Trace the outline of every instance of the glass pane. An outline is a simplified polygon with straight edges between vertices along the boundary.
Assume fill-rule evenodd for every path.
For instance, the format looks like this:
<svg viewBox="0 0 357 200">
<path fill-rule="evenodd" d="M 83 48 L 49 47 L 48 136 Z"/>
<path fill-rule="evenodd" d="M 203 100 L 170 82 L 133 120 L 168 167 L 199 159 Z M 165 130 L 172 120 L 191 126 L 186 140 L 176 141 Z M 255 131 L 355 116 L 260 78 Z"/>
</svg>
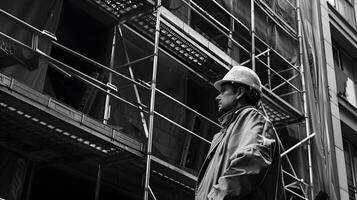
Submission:
<svg viewBox="0 0 357 200">
<path fill-rule="evenodd" d="M 339 47 L 334 46 L 333 51 L 333 53 L 335 69 L 337 85 L 338 94 L 346 98 L 347 101 L 352 105 L 356 107 L 357 107 L 357 94 L 356 87 L 357 71 L 355 68 L 355 63 L 353 58 L 349 55 L 342 49 L 337 48 Z"/>
<path fill-rule="evenodd" d="M 346 97 L 349 103 L 356 107 L 357 107 L 357 102 L 356 89 L 356 85 L 354 81 L 353 81 L 349 78 L 347 78 L 346 85 Z"/>
<path fill-rule="evenodd" d="M 333 46 L 333 55 L 334 63 L 334 67 L 337 68 L 341 69 L 340 60 L 339 49 L 335 46 Z"/>
</svg>

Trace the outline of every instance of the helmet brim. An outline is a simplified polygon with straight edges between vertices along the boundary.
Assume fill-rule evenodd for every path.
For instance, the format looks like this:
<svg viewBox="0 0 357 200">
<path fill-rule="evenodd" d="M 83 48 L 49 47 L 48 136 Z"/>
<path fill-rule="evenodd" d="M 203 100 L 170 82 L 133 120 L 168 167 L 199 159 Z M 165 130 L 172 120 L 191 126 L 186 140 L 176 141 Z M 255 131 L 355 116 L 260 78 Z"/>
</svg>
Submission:
<svg viewBox="0 0 357 200">
<path fill-rule="evenodd" d="M 247 84 L 238 81 L 228 80 L 219 80 L 214 83 L 214 87 L 220 92 L 221 92 L 222 86 L 223 84 L 227 83 L 232 84 L 236 83 L 244 85 L 245 85 Z M 255 87 L 252 87 L 252 89 L 253 89 L 259 93 L 260 94 L 263 92 Z M 251 86 L 246 85 L 249 87 Z"/>
<path fill-rule="evenodd" d="M 262 92 L 262 87 L 261 82 L 257 74 L 251 69 L 247 67 L 243 66 L 233 66 L 224 76 L 221 80 L 219 80 L 214 83 L 214 87 L 219 91 L 223 90 L 222 89 L 222 86 L 226 83 L 230 84 L 234 84 L 236 83 L 244 85 L 250 88 L 255 90 L 260 93 Z"/>
<path fill-rule="evenodd" d="M 225 83 L 233 83 L 236 81 L 226 80 L 219 80 L 214 83 L 214 87 L 220 92 L 222 88 L 222 85 Z"/>
</svg>

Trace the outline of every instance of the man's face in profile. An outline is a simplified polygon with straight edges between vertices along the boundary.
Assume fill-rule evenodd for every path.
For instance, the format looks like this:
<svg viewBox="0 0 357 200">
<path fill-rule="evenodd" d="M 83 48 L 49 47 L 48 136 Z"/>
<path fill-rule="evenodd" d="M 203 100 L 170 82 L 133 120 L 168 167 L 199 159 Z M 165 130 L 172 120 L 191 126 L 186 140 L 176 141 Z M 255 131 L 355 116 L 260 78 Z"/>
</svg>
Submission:
<svg viewBox="0 0 357 200">
<path fill-rule="evenodd" d="M 223 84 L 221 88 L 220 94 L 216 97 L 216 99 L 218 103 L 218 111 L 221 113 L 223 113 L 235 107 L 236 102 L 237 92 L 232 84 Z"/>
</svg>

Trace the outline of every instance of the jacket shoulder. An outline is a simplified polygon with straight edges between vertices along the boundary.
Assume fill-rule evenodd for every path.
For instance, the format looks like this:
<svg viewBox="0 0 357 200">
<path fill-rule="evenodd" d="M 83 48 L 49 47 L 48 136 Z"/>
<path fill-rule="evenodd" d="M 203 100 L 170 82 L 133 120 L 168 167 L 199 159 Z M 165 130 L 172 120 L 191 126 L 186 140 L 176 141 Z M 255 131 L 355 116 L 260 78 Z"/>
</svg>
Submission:
<svg viewBox="0 0 357 200">
<path fill-rule="evenodd" d="M 245 123 L 255 124 L 259 126 L 262 126 L 263 129 L 266 134 L 272 134 L 276 131 L 273 124 L 266 115 L 263 114 L 260 110 L 255 107 L 251 106 L 248 106 L 244 108 L 238 113 L 237 112 L 237 116 L 235 120 L 236 122 L 239 121 Z"/>
<path fill-rule="evenodd" d="M 263 120 L 270 124 L 272 124 L 272 123 L 267 116 L 266 116 L 259 110 L 255 107 L 251 106 L 247 106 L 243 108 L 239 110 L 238 110 L 236 114 L 243 116 L 245 115 L 246 116 L 250 115 L 258 117 Z"/>
</svg>

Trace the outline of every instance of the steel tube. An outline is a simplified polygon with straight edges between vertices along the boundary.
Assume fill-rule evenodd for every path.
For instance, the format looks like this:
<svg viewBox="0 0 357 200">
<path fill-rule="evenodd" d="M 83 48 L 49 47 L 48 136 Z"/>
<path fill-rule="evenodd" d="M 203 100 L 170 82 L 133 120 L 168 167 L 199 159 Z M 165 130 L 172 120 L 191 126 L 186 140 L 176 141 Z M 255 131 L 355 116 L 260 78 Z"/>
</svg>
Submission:
<svg viewBox="0 0 357 200">
<path fill-rule="evenodd" d="M 104 108 L 104 112 L 103 123 L 106 125 L 110 117 L 109 115 L 110 111 L 110 96 L 108 93 L 106 96 Z M 115 56 L 116 38 L 116 27 L 114 26 L 113 36 L 112 43 L 111 55 L 110 62 L 110 68 L 113 68 L 114 66 L 115 60 Z M 108 79 L 108 83 L 111 84 L 112 84 L 112 80 L 113 76 L 112 72 L 109 72 Z M 110 89 L 108 89 L 107 91 L 109 94 L 110 90 Z"/>
<path fill-rule="evenodd" d="M 0 9 L 0 14 L 5 15 L 3 16 L 7 17 L 14 22 L 24 26 L 28 29 L 39 34 L 43 34 L 42 31 L 31 25 L 21 20 L 7 12 L 2 9 Z M 45 35 L 51 39 L 54 39 L 50 37 L 51 36 Z"/>
<path fill-rule="evenodd" d="M 113 73 L 114 75 L 118 75 L 119 77 L 123 78 L 128 81 L 130 82 L 141 86 L 142 85 L 138 82 L 116 71 L 115 70 L 108 67 L 95 61 L 88 58 L 76 52 L 75 51 L 68 48 L 54 41 L 51 43 L 56 46 L 68 52 L 73 54 L 78 57 L 84 60 L 89 63 Z"/>
<path fill-rule="evenodd" d="M 278 85 L 272 89 L 270 90 L 273 91 L 281 87 L 287 83 L 288 82 L 289 82 L 299 76 L 299 74 L 297 74 L 293 76 L 288 79 L 286 79 L 286 81 Z"/>
<path fill-rule="evenodd" d="M 283 152 L 280 156 L 282 157 L 298 147 L 304 143 L 308 141 L 313 138 L 316 134 L 317 133 L 314 133 L 310 135 L 299 142 L 287 150 Z"/>
<path fill-rule="evenodd" d="M 141 110 L 139 107 L 120 97 L 112 93 L 108 93 L 107 90 L 95 84 L 90 81 L 89 80 L 96 82 L 100 85 L 107 87 L 104 83 L 100 82 L 97 80 L 67 65 L 47 55 L 42 52 L 38 51 L 35 52 L 39 53 L 42 56 L 49 60 L 58 64 L 65 67 L 74 73 L 75 77 L 100 90 L 106 94 L 108 94 L 125 103 L 137 109 Z M 90 79 L 88 80 L 86 79 Z"/>
<path fill-rule="evenodd" d="M 140 85 L 140 84 L 121 74 L 116 72 L 113 70 L 107 67 L 80 54 L 62 45 L 55 41 L 57 39 L 53 37 L 47 34 L 46 34 L 42 31 L 21 20 L 17 19 L 17 18 L 1 9 L 0 10 L 0 14 L 1 14 L 9 18 L 15 22 L 25 26 L 27 28 L 37 33 L 50 39 L 51 39 L 53 45 L 54 45 L 61 48 L 62 49 L 77 56 L 94 65 L 110 71 L 115 74 L 122 77 L 123 78 Z M 8 38 L 9 38 L 7 35 L 3 34 L 2 35 L 4 36 Z M 12 38 L 10 39 L 13 41 L 14 41 Z M 19 42 L 15 40 L 17 43 Z"/>
<path fill-rule="evenodd" d="M 299 52 L 300 72 L 302 79 L 302 88 L 304 88 L 305 92 L 307 88 L 306 86 L 305 79 L 305 75 L 303 63 L 304 58 L 303 57 L 303 47 L 302 28 L 301 11 L 300 4 L 300 0 L 297 0 L 296 4 L 296 9 L 298 25 L 298 34 L 299 48 Z M 308 144 L 308 161 L 309 169 L 310 189 L 310 199 L 314 198 L 314 194 L 313 183 L 314 183 L 313 178 L 312 159 L 311 142 L 309 139 Z M 310 135 L 311 129 L 309 121 L 307 119 L 309 111 L 308 112 L 307 96 L 306 92 L 304 93 L 303 94 L 303 103 L 305 114 L 305 124 L 307 137 L 311 136 Z"/>
<path fill-rule="evenodd" d="M 249 31 L 249 28 L 246 26 L 237 18 L 230 12 L 217 2 L 214 0 L 210 0 L 217 5 L 219 7 L 227 14 L 242 26 L 248 31 Z"/>
<path fill-rule="evenodd" d="M 189 133 L 194 136 L 204 141 L 209 144 L 211 144 L 211 142 L 199 135 L 191 131 L 175 122 L 161 114 L 155 111 L 155 114 L 169 122 L 174 125 Z"/>
<path fill-rule="evenodd" d="M 157 0 L 157 7 L 155 33 L 154 55 L 153 66 L 152 78 L 151 89 L 150 112 L 149 113 L 149 131 L 147 149 L 146 170 L 145 183 L 144 200 L 148 200 L 149 194 L 150 172 L 151 166 L 152 142 L 153 140 L 154 122 L 155 100 L 157 75 L 158 62 L 159 44 L 161 16 L 161 0 Z"/>
<path fill-rule="evenodd" d="M 290 92 L 279 95 L 280 98 L 294 94 L 299 93 L 297 91 L 293 91 L 291 92 Z"/>
<path fill-rule="evenodd" d="M 197 111 L 193 109 L 181 102 L 172 97 L 164 92 L 157 88 L 156 90 L 161 94 L 173 101 L 185 108 L 191 111 L 192 112 L 193 112 L 206 120 L 219 127 L 220 128 L 221 128 L 223 127 L 219 124 L 210 119 Z"/>
<path fill-rule="evenodd" d="M 290 25 L 286 23 L 284 19 L 282 19 L 279 15 L 275 14 L 275 12 L 264 2 L 260 0 L 258 0 L 259 2 L 259 4 L 257 4 L 264 13 L 279 27 L 288 34 L 291 38 L 296 39 L 296 32 Z M 274 17 L 278 19 L 279 19 L 280 22 L 278 22 Z M 268 9 L 271 12 L 267 12 Z M 264 6 L 264 7 L 261 5 L 262 3 Z M 285 27 L 282 25 L 283 23 L 285 26 Z M 273 15 L 273 17 L 270 15 Z"/>
<path fill-rule="evenodd" d="M 186 64 L 181 61 L 177 58 L 175 57 L 166 50 L 162 48 L 159 47 L 159 50 L 164 53 L 169 57 L 176 61 L 178 63 L 186 69 L 204 81 L 211 85 L 214 85 L 208 79 L 202 76 L 202 75 L 195 71 Z M 131 28 L 126 25 L 124 25 L 125 27 L 126 28 L 134 33 L 142 39 L 149 43 L 153 45 L 154 43 L 146 38 L 141 36 L 140 35 L 138 32 Z"/>
<path fill-rule="evenodd" d="M 123 49 L 124 51 L 126 61 L 128 66 L 129 66 L 128 68 L 131 79 L 135 80 L 135 77 L 132 68 L 130 64 L 136 63 L 151 57 L 155 54 L 143 58 L 132 62 L 130 62 L 130 59 L 127 50 L 122 31 L 120 25 L 118 25 L 119 32 Z M 148 138 L 148 135 L 149 133 L 145 117 L 143 112 L 140 112 L 140 116 L 144 131 L 146 137 Z M 142 104 L 137 85 L 133 84 L 133 87 L 137 101 L 138 104 L 140 105 Z M 140 108 L 140 106 L 138 107 Z"/>
<path fill-rule="evenodd" d="M 304 186 L 309 186 L 306 182 L 305 183 L 303 179 L 299 179 L 288 172 L 284 170 L 281 171 L 286 174 L 297 181 L 297 182 L 306 185 Z"/>
<path fill-rule="evenodd" d="M 28 161 L 29 162 L 31 162 L 32 163 L 31 168 L 29 180 L 28 185 L 26 192 L 26 195 L 25 200 L 29 200 L 31 195 L 32 190 L 33 182 L 35 175 L 37 165 L 35 161 L 30 161 L 32 160 Z M 1 197 L 0 199 L 1 200 Z"/>
<path fill-rule="evenodd" d="M 257 58 L 258 58 L 266 53 L 267 53 L 271 50 L 269 49 L 268 49 L 264 51 L 255 56 Z M 250 62 L 252 60 L 250 59 L 249 59 L 241 63 L 240 64 L 240 65 L 244 65 Z"/>
<path fill-rule="evenodd" d="M 257 58 L 258 61 L 264 65 L 269 69 L 275 74 L 283 80 L 293 88 L 297 91 L 301 93 L 303 92 L 294 85 L 287 81 L 287 79 L 286 79 L 281 75 L 275 71 L 275 70 L 270 67 L 259 58 Z"/>
<path fill-rule="evenodd" d="M 300 73 L 300 69 L 299 69 L 288 61 L 288 60 L 284 57 L 278 52 L 272 48 L 270 48 L 270 51 L 274 53 L 287 64 L 291 67 L 295 69 L 296 71 Z M 269 47 L 269 45 L 258 37 L 255 39 L 259 40 L 259 42 L 263 43 L 265 46 Z"/>
<path fill-rule="evenodd" d="M 284 189 L 298 197 L 304 200 L 308 200 L 306 197 L 302 196 L 299 194 L 293 191 L 288 188 L 284 188 Z"/>
<path fill-rule="evenodd" d="M 208 121 L 213 124 L 220 128 L 224 128 L 221 125 L 215 122 L 209 118 L 205 116 L 197 111 L 193 109 L 188 106 L 187 106 L 183 103 L 175 99 L 162 91 L 158 89 L 157 90 L 157 91 L 165 96 L 175 102 L 194 113 Z"/>
<path fill-rule="evenodd" d="M 220 26 L 226 31 L 228 32 L 230 31 L 229 28 L 228 28 L 213 17 L 203 9 L 194 2 L 190 0 L 186 1 L 187 0 L 180 0 L 183 2 L 189 7 L 192 9 L 209 23 L 212 23 L 213 24 L 210 20 L 214 21 L 216 23 Z M 209 19 L 207 19 L 207 17 L 200 13 L 201 12 L 204 13 L 208 16 Z M 196 7 L 198 8 L 196 9 L 197 8 L 195 8 L 191 6 L 191 4 L 195 6 Z M 201 11 L 199 12 L 196 10 L 199 9 L 197 10 Z M 219 29 L 218 27 L 217 29 Z"/>
<path fill-rule="evenodd" d="M 297 177 L 297 176 L 292 164 L 291 164 L 290 160 L 288 156 L 283 157 L 286 159 L 291 170 L 294 176 Z M 283 152 L 284 150 L 285 152 L 285 149 L 279 137 L 277 137 L 278 143 L 281 147 Z M 301 185 L 299 185 L 301 190 L 303 191 L 303 189 Z"/>
<path fill-rule="evenodd" d="M 99 200 L 100 190 L 101 181 L 102 173 L 102 167 L 100 162 L 99 161 L 98 166 L 97 178 L 96 183 L 95 194 L 95 198 L 93 199 L 98 200 Z"/>
<path fill-rule="evenodd" d="M 200 13 L 187 2 L 185 0 L 181 0 L 187 5 L 191 7 L 190 8 L 194 10 L 198 14 L 202 17 L 209 23 L 213 26 L 220 32 L 227 37 L 229 37 L 229 35 L 227 34 L 213 23 L 208 20 L 207 19 L 207 18 Z M 232 42 L 248 53 L 249 53 L 249 51 L 235 40 L 233 39 L 232 38 Z M 200 7 L 196 4 L 193 5 L 197 5 L 195 6 Z M 228 32 L 230 30 L 226 28 Z M 193 3 L 190 1 L 189 1 L 189 2 Z M 221 25 L 219 22 L 218 23 Z"/>
<path fill-rule="evenodd" d="M 251 56 L 252 70 L 255 71 L 256 71 L 255 58 L 255 17 L 254 10 L 255 4 L 255 0 L 251 0 Z"/>
<path fill-rule="evenodd" d="M 271 73 L 271 69 L 270 71 L 271 65 L 271 59 L 270 50 L 272 49 L 268 48 L 269 50 L 267 53 L 267 58 L 268 74 L 268 87 L 271 91 L 272 84 L 271 77 L 272 79 Z"/>
<path fill-rule="evenodd" d="M 144 57 L 130 62 L 130 59 L 126 59 L 129 61 L 127 63 L 119 66 L 117 66 L 113 69 L 117 69 L 129 66 L 130 67 L 132 65 L 148 59 L 154 56 L 154 54 L 147 56 Z M 124 40 L 122 40 L 122 44 L 124 44 Z M 126 55 L 128 54 L 126 53 L 125 53 Z M 122 38 L 122 33 L 121 36 Z"/>
<path fill-rule="evenodd" d="M 150 186 L 148 186 L 149 190 L 151 195 L 154 200 L 158 200 L 157 199 L 155 195 Z"/>
</svg>

